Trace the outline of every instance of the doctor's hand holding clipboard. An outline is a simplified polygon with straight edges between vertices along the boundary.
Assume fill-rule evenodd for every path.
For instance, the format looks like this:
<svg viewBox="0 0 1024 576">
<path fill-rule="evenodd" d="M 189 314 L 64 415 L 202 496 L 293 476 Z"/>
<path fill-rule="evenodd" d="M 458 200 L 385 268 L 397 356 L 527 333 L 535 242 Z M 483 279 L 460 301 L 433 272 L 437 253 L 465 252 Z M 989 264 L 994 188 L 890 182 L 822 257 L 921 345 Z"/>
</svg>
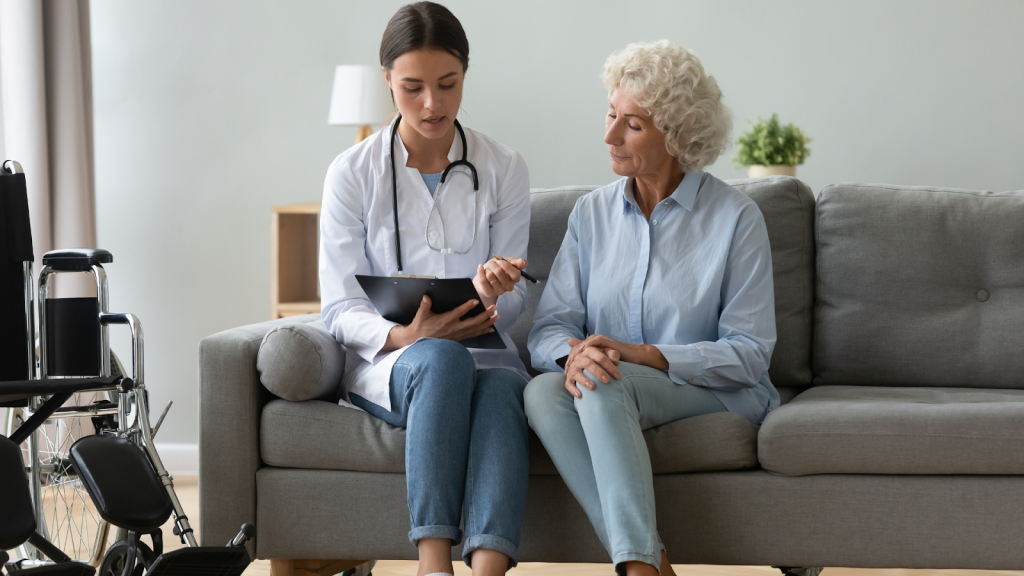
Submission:
<svg viewBox="0 0 1024 576">
<path fill-rule="evenodd" d="M 386 352 L 398 349 L 411 344 L 422 338 L 438 338 L 458 341 L 462 341 L 495 331 L 493 325 L 501 318 L 496 314 L 497 300 L 500 295 L 513 290 L 522 275 L 521 267 L 525 268 L 527 261 L 521 258 L 493 259 L 477 267 L 477 272 L 473 279 L 473 284 L 481 301 L 472 299 L 447 312 L 435 313 L 431 311 L 432 299 L 427 294 L 422 297 L 419 308 L 412 322 L 406 325 L 394 327 L 388 334 L 388 339 L 382 351 Z M 483 313 L 464 318 L 479 302 L 486 308 Z"/>
</svg>

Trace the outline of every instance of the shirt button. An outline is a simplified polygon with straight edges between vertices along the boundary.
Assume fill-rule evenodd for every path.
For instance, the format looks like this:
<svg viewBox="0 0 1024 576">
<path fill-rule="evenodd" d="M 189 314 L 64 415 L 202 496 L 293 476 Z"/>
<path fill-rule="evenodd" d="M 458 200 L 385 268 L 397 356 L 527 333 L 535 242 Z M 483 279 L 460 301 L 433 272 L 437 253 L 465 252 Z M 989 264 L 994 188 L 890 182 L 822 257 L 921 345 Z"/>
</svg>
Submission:
<svg viewBox="0 0 1024 576">
<path fill-rule="evenodd" d="M 979 289 L 976 295 L 977 301 L 984 302 L 988 300 L 991 294 L 985 289 Z"/>
<path fill-rule="evenodd" d="M 657 220 L 655 219 L 656 220 L 652 220 L 651 223 L 653 225 L 657 225 Z"/>
<path fill-rule="evenodd" d="M 436 240 L 438 237 L 438 232 L 436 231 L 431 231 L 429 234 L 429 238 L 432 240 Z"/>
</svg>

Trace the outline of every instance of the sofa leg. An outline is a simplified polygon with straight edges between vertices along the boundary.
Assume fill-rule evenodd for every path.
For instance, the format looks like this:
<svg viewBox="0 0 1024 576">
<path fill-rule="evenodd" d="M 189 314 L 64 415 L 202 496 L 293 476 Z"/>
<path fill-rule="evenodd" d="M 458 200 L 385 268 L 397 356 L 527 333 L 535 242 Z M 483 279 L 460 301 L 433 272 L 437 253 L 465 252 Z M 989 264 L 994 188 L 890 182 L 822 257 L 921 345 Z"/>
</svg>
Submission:
<svg viewBox="0 0 1024 576">
<path fill-rule="evenodd" d="M 773 568 L 777 568 L 782 572 L 784 576 L 819 576 L 823 569 L 822 567 L 795 567 L 773 566 Z"/>
<path fill-rule="evenodd" d="M 316 559 L 271 559 L 271 576 L 333 576 L 356 567 L 367 562 L 367 560 L 338 560 Z"/>
</svg>

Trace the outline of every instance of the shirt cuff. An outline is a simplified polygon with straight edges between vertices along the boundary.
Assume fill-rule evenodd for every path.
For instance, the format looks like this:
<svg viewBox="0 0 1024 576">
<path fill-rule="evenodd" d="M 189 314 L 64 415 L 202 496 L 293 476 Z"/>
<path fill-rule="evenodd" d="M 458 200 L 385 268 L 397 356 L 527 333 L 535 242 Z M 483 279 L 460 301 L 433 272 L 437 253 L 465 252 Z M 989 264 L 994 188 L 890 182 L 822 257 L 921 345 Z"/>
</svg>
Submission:
<svg viewBox="0 0 1024 576">
<path fill-rule="evenodd" d="M 704 357 L 699 348 L 694 345 L 656 345 L 655 346 L 663 355 L 669 364 L 668 375 L 672 381 L 681 384 L 705 385 L 706 383 L 702 376 L 705 370 L 704 365 Z"/>
<path fill-rule="evenodd" d="M 513 290 L 499 295 L 496 304 L 495 313 L 501 317 L 499 319 L 494 326 L 497 332 L 503 333 L 509 330 L 519 318 L 519 308 L 521 308 L 522 300 Z"/>
<path fill-rule="evenodd" d="M 400 324 L 387 320 L 382 317 L 378 317 L 378 320 L 374 322 L 374 327 L 375 333 L 369 340 L 366 346 L 361 347 L 357 352 L 360 356 L 368 362 L 374 363 L 377 357 L 381 355 L 381 351 L 387 343 L 387 339 L 391 329 Z"/>
<path fill-rule="evenodd" d="M 564 372 L 564 369 L 557 364 L 556 360 L 568 355 L 573 348 L 566 343 L 563 343 L 555 346 L 549 355 L 550 367 L 555 370 Z"/>
</svg>

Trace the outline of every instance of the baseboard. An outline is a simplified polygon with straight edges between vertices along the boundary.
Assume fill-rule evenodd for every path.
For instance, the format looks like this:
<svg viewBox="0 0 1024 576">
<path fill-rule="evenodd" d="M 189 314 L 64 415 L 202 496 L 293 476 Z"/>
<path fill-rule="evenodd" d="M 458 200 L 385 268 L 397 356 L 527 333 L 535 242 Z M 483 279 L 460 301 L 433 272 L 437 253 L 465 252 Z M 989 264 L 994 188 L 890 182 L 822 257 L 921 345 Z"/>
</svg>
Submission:
<svg viewBox="0 0 1024 576">
<path fill-rule="evenodd" d="M 198 444 L 184 443 L 156 443 L 156 448 L 165 467 L 172 476 L 199 476 L 199 453 Z"/>
</svg>

